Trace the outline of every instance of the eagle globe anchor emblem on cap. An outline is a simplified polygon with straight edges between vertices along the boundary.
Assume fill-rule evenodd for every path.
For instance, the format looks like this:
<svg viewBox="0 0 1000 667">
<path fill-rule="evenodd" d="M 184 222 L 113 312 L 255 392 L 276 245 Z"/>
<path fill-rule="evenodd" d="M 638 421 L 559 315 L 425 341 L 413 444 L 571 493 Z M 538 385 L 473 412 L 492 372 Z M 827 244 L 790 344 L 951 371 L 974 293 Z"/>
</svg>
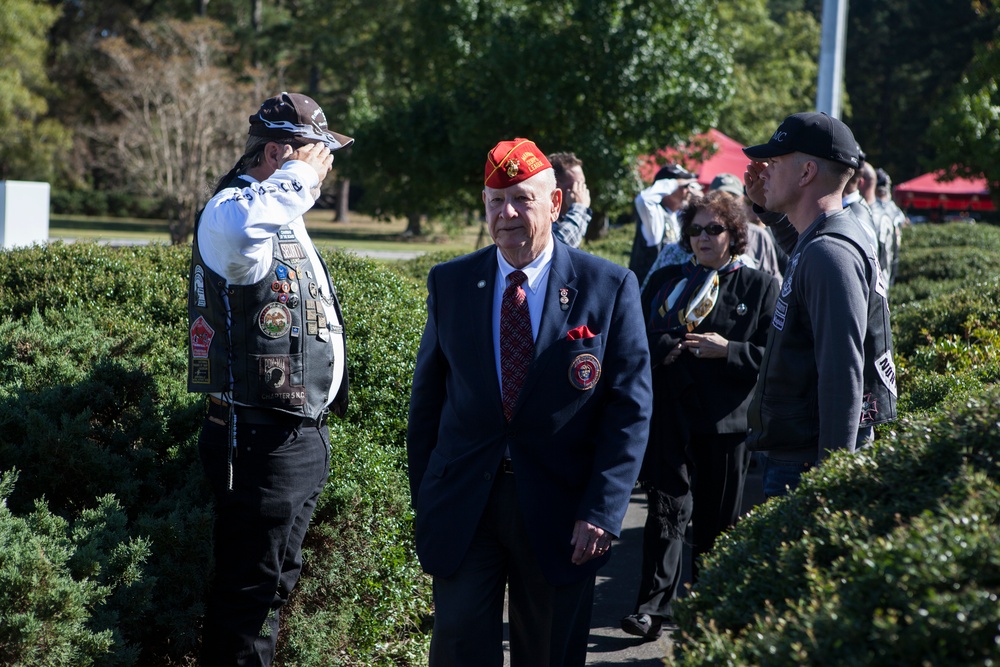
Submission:
<svg viewBox="0 0 1000 667">
<path fill-rule="evenodd" d="M 590 390 L 595 386 L 601 374 L 601 366 L 599 361 L 593 354 L 581 354 L 572 361 L 569 371 L 569 380 L 574 387 L 582 391 Z"/>
<path fill-rule="evenodd" d="M 508 178 L 512 178 L 516 176 L 518 172 L 520 164 L 518 160 L 514 159 L 510 159 L 506 164 L 505 169 Z"/>
</svg>

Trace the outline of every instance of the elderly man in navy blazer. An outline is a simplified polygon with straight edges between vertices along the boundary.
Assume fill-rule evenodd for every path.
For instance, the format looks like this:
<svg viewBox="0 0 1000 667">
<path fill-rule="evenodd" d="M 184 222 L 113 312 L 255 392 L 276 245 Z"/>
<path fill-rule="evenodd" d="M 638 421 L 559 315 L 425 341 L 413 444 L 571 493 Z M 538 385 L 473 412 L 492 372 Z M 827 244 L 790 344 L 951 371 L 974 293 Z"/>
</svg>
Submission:
<svg viewBox="0 0 1000 667">
<path fill-rule="evenodd" d="M 637 282 L 633 272 L 553 240 L 550 228 L 562 205 L 549 159 L 529 139 L 500 142 L 487 156 L 483 197 L 489 229 L 495 245 L 432 268 L 428 280 L 428 317 L 417 359 L 410 406 L 408 436 L 409 477 L 416 518 L 416 545 L 422 567 L 433 576 L 435 617 L 430 654 L 430 667 L 502 665 L 503 593 L 508 586 L 511 664 L 515 667 L 585 665 L 596 570 L 609 560 L 611 543 L 620 531 L 646 445 L 651 405 L 650 370 Z"/>
</svg>

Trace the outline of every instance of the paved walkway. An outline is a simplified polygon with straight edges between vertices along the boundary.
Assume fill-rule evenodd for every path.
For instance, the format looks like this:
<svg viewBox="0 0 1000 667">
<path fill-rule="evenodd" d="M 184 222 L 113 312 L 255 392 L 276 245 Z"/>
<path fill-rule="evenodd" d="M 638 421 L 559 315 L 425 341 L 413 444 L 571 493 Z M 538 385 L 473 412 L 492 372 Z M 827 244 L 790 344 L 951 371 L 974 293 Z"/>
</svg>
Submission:
<svg viewBox="0 0 1000 667">
<path fill-rule="evenodd" d="M 646 514 L 646 494 L 638 490 L 633 493 L 620 539 L 614 543 L 611 562 L 599 571 L 596 586 L 587 665 L 599 666 L 628 665 L 635 667 L 662 667 L 669 648 L 669 635 L 662 636 L 659 640 L 647 642 L 621 631 L 619 624 L 620 619 L 633 611 L 638 587 L 641 562 L 642 532 Z M 763 501 L 759 467 L 753 466 L 748 476 L 743 504 L 744 511 Z M 685 561 L 683 580 L 690 581 L 690 563 Z M 510 664 L 505 650 L 505 666 Z"/>
</svg>

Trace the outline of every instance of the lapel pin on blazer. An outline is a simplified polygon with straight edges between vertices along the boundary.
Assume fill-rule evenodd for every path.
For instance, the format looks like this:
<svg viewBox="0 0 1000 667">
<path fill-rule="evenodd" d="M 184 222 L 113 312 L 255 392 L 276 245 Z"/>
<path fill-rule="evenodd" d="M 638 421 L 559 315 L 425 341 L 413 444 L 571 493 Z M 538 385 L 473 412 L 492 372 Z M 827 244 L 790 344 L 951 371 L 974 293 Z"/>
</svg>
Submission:
<svg viewBox="0 0 1000 667">
<path fill-rule="evenodd" d="M 559 298 L 561 310 L 566 311 L 569 307 L 569 290 L 566 286 L 559 289 L 560 298 Z"/>
<path fill-rule="evenodd" d="M 485 288 L 486 284 L 487 284 L 485 280 L 481 280 L 477 283 L 477 287 L 481 289 L 484 288 Z"/>
</svg>

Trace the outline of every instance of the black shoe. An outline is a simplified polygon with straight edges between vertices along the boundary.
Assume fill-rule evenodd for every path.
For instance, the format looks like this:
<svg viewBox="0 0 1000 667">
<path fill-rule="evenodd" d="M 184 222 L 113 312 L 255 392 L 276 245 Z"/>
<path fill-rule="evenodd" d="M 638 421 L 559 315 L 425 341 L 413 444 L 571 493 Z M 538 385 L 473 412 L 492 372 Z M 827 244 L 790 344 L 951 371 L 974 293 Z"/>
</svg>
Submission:
<svg viewBox="0 0 1000 667">
<path fill-rule="evenodd" d="M 663 619 L 657 616 L 651 616 L 647 614 L 634 614 L 622 618 L 620 622 L 621 629 L 625 632 L 632 635 L 640 637 L 648 641 L 654 640 L 660 637 L 662 633 Z"/>
</svg>

